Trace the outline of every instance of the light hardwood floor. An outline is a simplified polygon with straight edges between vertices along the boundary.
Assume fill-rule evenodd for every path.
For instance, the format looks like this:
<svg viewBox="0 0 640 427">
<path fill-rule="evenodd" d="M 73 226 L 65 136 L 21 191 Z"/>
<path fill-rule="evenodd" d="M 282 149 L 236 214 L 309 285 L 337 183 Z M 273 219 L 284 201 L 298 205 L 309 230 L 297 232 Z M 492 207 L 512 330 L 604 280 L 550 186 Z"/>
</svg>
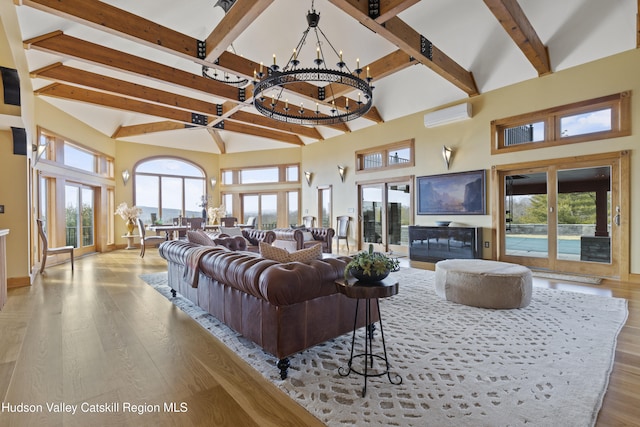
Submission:
<svg viewBox="0 0 640 427">
<path fill-rule="evenodd" d="M 43 404 L 43 412 L 19 413 L 0 412 L 0 426 L 129 426 L 313 426 L 322 424 L 262 377 L 197 324 L 139 278 L 139 274 L 166 271 L 166 263 L 152 248 L 142 260 L 136 251 L 122 250 L 78 259 L 73 275 L 68 264 L 47 268 L 31 287 L 10 290 L 8 303 L 0 313 L 0 393 L 3 405 Z M 614 367 L 597 426 L 638 426 L 640 420 L 640 285 L 613 282 L 598 286 L 579 285 L 536 279 L 536 286 L 585 291 L 629 299 L 629 318 L 619 337 Z M 46 406 L 46 402 L 76 405 L 86 402 L 86 408 L 118 411 L 97 413 L 51 413 Z M 132 407 L 125 409 L 125 403 L 160 405 L 160 412 L 152 407 L 142 416 Z M 186 412 L 164 412 L 164 404 L 173 402 L 179 410 L 184 401 Z M 119 403 L 119 408 L 109 407 L 108 403 Z"/>
</svg>

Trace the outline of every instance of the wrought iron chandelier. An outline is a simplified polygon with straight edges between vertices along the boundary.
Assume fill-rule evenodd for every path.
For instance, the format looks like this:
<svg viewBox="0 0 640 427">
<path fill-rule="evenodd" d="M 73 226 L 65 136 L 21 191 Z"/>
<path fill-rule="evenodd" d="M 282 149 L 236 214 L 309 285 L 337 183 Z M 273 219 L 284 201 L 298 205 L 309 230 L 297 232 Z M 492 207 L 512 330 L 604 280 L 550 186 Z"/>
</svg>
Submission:
<svg viewBox="0 0 640 427">
<path fill-rule="evenodd" d="M 202 68 L 202 76 L 212 80 L 214 80 L 233 86 L 242 88 L 247 87 L 250 83 L 249 79 L 245 78 L 241 76 L 231 76 L 229 73 L 220 71 L 215 68 L 203 65 Z M 231 44 L 230 51 L 236 54 L 235 50 Z M 215 64 L 217 64 L 219 60 L 215 60 Z"/>
<path fill-rule="evenodd" d="M 233 86 L 243 88 L 249 85 L 250 83 L 249 79 L 239 76 L 231 76 L 229 73 L 220 71 L 215 68 L 204 65 L 202 67 L 202 76 L 207 78 Z M 236 0 L 218 0 L 214 6 L 215 7 L 220 7 L 224 10 L 225 14 L 228 13 L 229 9 L 235 4 Z M 233 53 L 236 54 L 235 48 L 234 48 L 232 43 L 229 50 Z M 218 60 L 216 60 L 214 64 L 218 64 Z"/>
<path fill-rule="evenodd" d="M 262 114 L 273 119 L 289 123 L 305 125 L 328 125 L 346 122 L 360 117 L 370 110 L 373 100 L 372 95 L 373 87 L 371 83 L 372 79 L 367 66 L 366 77 L 361 79 L 362 70 L 357 59 L 357 67 L 352 72 L 342 58 L 342 52 L 338 53 L 319 26 L 320 14 L 315 11 L 313 0 L 312 7 L 306 17 L 308 25 L 285 67 L 281 70 L 273 56 L 273 65 L 266 67 L 261 64 L 259 71 L 254 71 L 254 106 Z M 329 83 L 324 86 L 318 86 L 318 101 L 322 101 L 330 97 L 331 101 L 330 115 L 321 113 L 317 101 L 314 108 L 305 108 L 303 103 L 298 107 L 290 107 L 288 100 L 281 100 L 286 85 L 293 85 L 300 82 L 319 83 Z M 301 62 L 297 59 L 311 29 L 316 39 L 316 52 L 315 67 L 298 68 Z M 354 90 L 358 91 L 358 100 L 349 104 L 349 98 L 339 109 L 335 103 L 335 93 L 345 93 L 345 88 L 350 92 Z M 328 69 L 325 64 L 322 37 L 339 60 L 336 65 L 338 69 Z"/>
</svg>

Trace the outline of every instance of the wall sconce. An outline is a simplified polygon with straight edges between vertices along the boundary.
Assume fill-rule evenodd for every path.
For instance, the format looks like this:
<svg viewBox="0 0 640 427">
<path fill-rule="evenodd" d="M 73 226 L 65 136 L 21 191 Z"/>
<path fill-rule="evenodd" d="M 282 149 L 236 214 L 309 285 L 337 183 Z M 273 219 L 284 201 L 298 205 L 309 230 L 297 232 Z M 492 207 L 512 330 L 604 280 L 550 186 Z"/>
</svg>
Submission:
<svg viewBox="0 0 640 427">
<path fill-rule="evenodd" d="M 304 174 L 308 185 L 310 186 L 311 184 L 313 173 L 309 171 L 304 171 Z"/>
<path fill-rule="evenodd" d="M 341 181 L 342 182 L 344 183 L 346 171 L 346 167 L 344 166 L 339 165 L 337 166 L 339 174 Z"/>
<path fill-rule="evenodd" d="M 449 169 L 453 153 L 453 149 L 451 147 L 443 146 L 442 153 L 442 154 L 447 170 Z"/>
<path fill-rule="evenodd" d="M 122 179 L 125 186 L 128 182 L 130 178 L 130 173 L 127 168 L 122 173 Z"/>
<path fill-rule="evenodd" d="M 215 189 L 216 183 L 217 185 L 217 180 L 215 178 L 211 178 L 210 180 L 210 184 L 212 189 Z"/>
</svg>

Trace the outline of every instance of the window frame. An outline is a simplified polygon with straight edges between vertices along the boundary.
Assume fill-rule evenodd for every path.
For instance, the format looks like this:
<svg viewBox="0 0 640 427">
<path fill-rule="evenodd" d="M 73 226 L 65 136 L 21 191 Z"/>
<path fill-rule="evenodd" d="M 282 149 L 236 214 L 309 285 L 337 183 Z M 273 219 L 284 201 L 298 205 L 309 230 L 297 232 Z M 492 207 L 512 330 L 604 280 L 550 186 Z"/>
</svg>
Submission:
<svg viewBox="0 0 640 427">
<path fill-rule="evenodd" d="M 497 154 L 543 148 L 583 142 L 607 139 L 631 135 L 631 91 L 625 91 L 619 93 L 551 108 L 491 121 L 491 154 Z M 581 134 L 573 136 L 561 137 L 560 119 L 570 116 L 603 110 L 604 109 L 611 109 L 611 130 Z M 507 129 L 537 122 L 545 122 L 544 139 L 541 141 L 521 143 L 505 147 L 504 132 Z"/>
<path fill-rule="evenodd" d="M 223 186 L 251 186 L 268 184 L 272 185 L 275 184 L 301 184 L 301 167 L 300 163 L 285 163 L 283 164 L 274 164 L 245 167 L 235 168 L 224 168 L 220 170 L 220 174 Z M 273 168 L 278 168 L 278 182 L 271 181 L 244 183 L 240 183 L 242 171 L 246 171 L 260 169 L 270 169 Z M 297 176 L 298 177 L 297 181 L 287 181 L 287 170 L 292 167 L 297 167 L 298 171 Z M 226 182 L 226 174 L 230 174 L 232 182 Z"/>
<path fill-rule="evenodd" d="M 415 166 L 415 138 L 404 140 L 380 146 L 355 151 L 355 156 L 356 174 L 374 172 L 384 170 L 411 167 Z M 408 161 L 404 163 L 390 164 L 389 163 L 390 152 L 409 148 L 410 154 Z M 381 166 L 368 168 L 364 167 L 364 158 L 373 154 L 380 154 L 382 159 Z"/>
<path fill-rule="evenodd" d="M 133 196 L 134 205 L 138 207 L 137 188 L 137 180 L 138 176 L 157 178 L 158 186 L 157 201 L 158 203 L 157 220 L 167 221 L 167 219 L 163 213 L 163 208 L 162 203 L 163 199 L 162 182 L 163 179 L 177 179 L 181 181 L 182 194 L 181 197 L 181 215 L 186 217 L 188 212 L 198 212 L 201 208 L 196 209 L 194 208 L 189 209 L 187 204 L 188 200 L 186 198 L 187 194 L 185 180 L 202 180 L 204 197 L 208 196 L 207 189 L 208 178 L 204 168 L 198 164 L 188 159 L 174 156 L 152 156 L 140 160 L 134 165 L 132 174 Z M 164 159 L 183 162 L 192 166 L 202 173 L 202 177 L 188 176 L 167 174 L 147 172 L 137 172 L 138 167 L 149 161 L 162 160 Z M 145 223 L 149 223 L 146 217 L 142 217 Z"/>
<path fill-rule="evenodd" d="M 41 150 L 42 154 L 37 160 L 44 163 L 54 165 L 61 168 L 78 171 L 86 175 L 114 179 L 114 158 L 101 152 L 77 142 L 61 136 L 38 126 L 37 131 L 38 145 L 35 150 Z M 65 144 L 77 150 L 82 151 L 94 156 L 94 171 L 78 168 L 64 163 L 64 148 Z"/>
</svg>

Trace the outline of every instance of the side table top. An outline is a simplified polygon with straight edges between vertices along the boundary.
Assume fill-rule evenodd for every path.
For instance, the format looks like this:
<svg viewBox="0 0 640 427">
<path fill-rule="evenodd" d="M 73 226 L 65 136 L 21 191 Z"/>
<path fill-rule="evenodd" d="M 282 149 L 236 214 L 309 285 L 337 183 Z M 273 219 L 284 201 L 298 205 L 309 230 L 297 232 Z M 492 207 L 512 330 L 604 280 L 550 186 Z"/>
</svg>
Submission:
<svg viewBox="0 0 640 427">
<path fill-rule="evenodd" d="M 370 299 L 390 297 L 397 294 L 399 289 L 399 283 L 397 279 L 388 276 L 388 277 L 379 282 L 363 284 L 363 283 L 354 278 L 344 279 L 344 278 L 335 280 L 337 291 L 350 298 L 363 299 Z"/>
</svg>

